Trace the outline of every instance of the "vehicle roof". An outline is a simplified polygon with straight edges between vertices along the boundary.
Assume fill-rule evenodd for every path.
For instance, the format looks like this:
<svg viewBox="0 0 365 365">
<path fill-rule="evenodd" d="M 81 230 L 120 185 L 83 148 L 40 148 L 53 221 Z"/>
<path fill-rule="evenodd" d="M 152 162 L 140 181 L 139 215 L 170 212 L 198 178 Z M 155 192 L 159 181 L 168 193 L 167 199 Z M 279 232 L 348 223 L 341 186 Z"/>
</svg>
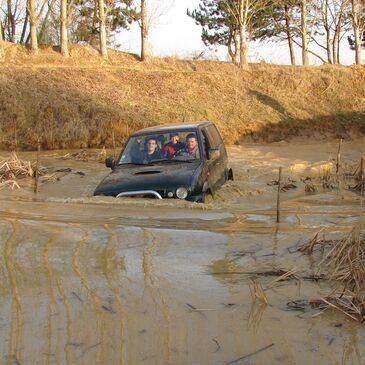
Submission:
<svg viewBox="0 0 365 365">
<path fill-rule="evenodd" d="M 213 123 L 209 121 L 200 121 L 202 122 L 189 123 L 169 124 L 150 127 L 135 132 L 130 136 L 134 136 L 148 133 L 150 132 L 167 133 L 171 130 L 179 130 L 194 129 L 211 124 Z"/>
</svg>

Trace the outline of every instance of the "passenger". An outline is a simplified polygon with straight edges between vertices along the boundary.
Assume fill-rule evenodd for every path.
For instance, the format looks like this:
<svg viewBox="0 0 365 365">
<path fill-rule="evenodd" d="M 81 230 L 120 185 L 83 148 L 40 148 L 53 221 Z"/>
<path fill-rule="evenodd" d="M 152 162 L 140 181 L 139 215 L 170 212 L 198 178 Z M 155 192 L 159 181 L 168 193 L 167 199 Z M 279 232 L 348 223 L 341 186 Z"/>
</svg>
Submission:
<svg viewBox="0 0 365 365">
<path fill-rule="evenodd" d="M 167 143 L 164 147 L 162 151 L 163 155 L 164 155 L 169 159 L 170 159 L 174 156 L 181 150 L 183 150 L 185 146 L 183 142 L 179 142 L 180 137 L 179 137 L 178 133 L 170 133 L 170 142 Z"/>
<path fill-rule="evenodd" d="M 149 138 L 147 142 L 147 150 L 145 153 L 144 158 L 144 162 L 150 162 L 154 160 L 158 160 L 163 158 L 163 156 L 158 146 L 156 138 Z"/>
<path fill-rule="evenodd" d="M 191 133 L 187 135 L 186 140 L 186 145 L 185 150 L 189 155 L 195 159 L 200 159 L 200 155 L 198 143 L 196 135 L 193 133 Z"/>
</svg>

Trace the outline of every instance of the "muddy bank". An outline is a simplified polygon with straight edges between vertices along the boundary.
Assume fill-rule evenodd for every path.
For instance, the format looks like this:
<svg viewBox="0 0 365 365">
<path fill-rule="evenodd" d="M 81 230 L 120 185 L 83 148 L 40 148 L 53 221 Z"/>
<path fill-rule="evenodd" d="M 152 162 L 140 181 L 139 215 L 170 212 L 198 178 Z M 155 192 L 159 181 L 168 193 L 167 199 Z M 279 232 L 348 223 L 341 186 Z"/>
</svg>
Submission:
<svg viewBox="0 0 365 365">
<path fill-rule="evenodd" d="M 353 138 L 365 135 L 364 113 L 365 81 L 364 66 L 350 67 L 330 65 L 318 67 L 297 67 L 266 65 L 250 65 L 249 70 L 243 71 L 228 62 L 182 61 L 174 59 L 152 59 L 149 64 L 138 62 L 134 56 L 116 52 L 111 53 L 109 63 L 100 64 L 100 56 L 90 47 L 75 47 L 67 61 L 63 60 L 58 52 L 49 47 L 42 48 L 38 57 L 31 57 L 23 46 L 6 43 L 5 62 L 1 67 L 0 80 L 0 149 L 36 150 L 38 137 L 42 139 L 42 147 L 50 149 L 112 146 L 112 130 L 117 141 L 123 141 L 134 131 L 153 125 L 208 120 L 215 122 L 227 144 L 238 143 L 242 140 L 271 142 L 295 138 L 323 140 L 327 138 Z"/>
<path fill-rule="evenodd" d="M 91 364 L 237 364 L 241 363 L 262 364 L 357 364 L 365 355 L 365 327 L 334 311 L 321 312 L 311 307 L 294 308 L 292 300 L 308 300 L 331 292 L 328 282 L 291 279 L 276 283 L 267 293 L 268 304 L 253 300 L 249 289 L 254 279 L 267 288 L 276 277 L 257 275 L 258 272 L 295 269 L 298 277 L 304 278 L 316 274 L 312 259 L 295 250 L 322 228 L 331 236 L 341 236 L 362 219 L 363 206 L 359 194 L 347 189 L 345 183 L 338 189 L 321 189 L 321 179 L 326 169 L 332 169 L 338 146 L 335 141 L 321 144 L 297 144 L 251 145 L 230 148 L 229 153 L 236 180 L 222 188 L 211 206 L 172 201 L 94 198 L 92 193 L 98 181 L 109 172 L 102 164 L 95 161 L 86 162 L 62 159 L 64 152 L 41 155 L 41 164 L 54 170 L 70 168 L 71 172 L 58 172 L 60 181 L 40 183 L 38 196 L 32 192 L 32 180 L 21 180 L 21 190 L 0 189 L 0 294 L 3 299 L 0 304 L 0 363 Z M 297 186 L 283 193 L 282 224 L 275 224 L 276 187 L 269 184 L 277 177 L 278 166 L 284 166 L 284 178 Z M 350 170 L 365 153 L 364 139 L 343 145 L 343 160 Z M 310 177 L 319 189 L 314 193 L 306 193 L 302 177 Z M 24 153 L 21 157 L 34 159 L 34 154 Z"/>
</svg>

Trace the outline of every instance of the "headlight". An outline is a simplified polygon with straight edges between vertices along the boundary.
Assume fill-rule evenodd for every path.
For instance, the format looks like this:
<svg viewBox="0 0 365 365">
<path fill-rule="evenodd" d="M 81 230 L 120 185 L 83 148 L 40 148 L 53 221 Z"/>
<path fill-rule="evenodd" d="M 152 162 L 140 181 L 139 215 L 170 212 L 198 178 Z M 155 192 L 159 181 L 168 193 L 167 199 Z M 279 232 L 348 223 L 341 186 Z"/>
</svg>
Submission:
<svg viewBox="0 0 365 365">
<path fill-rule="evenodd" d="M 188 191 L 187 189 L 183 187 L 179 187 L 176 191 L 176 196 L 180 199 L 186 199 L 188 195 Z"/>
</svg>

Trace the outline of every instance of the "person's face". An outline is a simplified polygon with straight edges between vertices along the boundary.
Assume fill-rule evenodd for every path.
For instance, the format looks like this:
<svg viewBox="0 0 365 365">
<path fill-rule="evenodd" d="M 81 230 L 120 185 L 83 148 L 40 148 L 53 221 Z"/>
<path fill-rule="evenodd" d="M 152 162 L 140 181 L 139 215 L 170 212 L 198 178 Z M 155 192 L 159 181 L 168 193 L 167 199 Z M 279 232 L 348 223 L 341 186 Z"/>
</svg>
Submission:
<svg viewBox="0 0 365 365">
<path fill-rule="evenodd" d="M 190 150 L 194 149 L 197 145 L 197 141 L 195 137 L 191 137 L 193 138 L 189 138 L 186 143 L 187 143 L 187 145 Z"/>
<path fill-rule="evenodd" d="M 177 135 L 175 135 L 171 137 L 171 140 L 172 144 L 177 144 L 179 140 L 179 136 Z"/>
<path fill-rule="evenodd" d="M 152 139 L 147 142 L 147 150 L 149 154 L 150 154 L 154 153 L 157 147 L 157 143 L 156 141 Z"/>
</svg>

